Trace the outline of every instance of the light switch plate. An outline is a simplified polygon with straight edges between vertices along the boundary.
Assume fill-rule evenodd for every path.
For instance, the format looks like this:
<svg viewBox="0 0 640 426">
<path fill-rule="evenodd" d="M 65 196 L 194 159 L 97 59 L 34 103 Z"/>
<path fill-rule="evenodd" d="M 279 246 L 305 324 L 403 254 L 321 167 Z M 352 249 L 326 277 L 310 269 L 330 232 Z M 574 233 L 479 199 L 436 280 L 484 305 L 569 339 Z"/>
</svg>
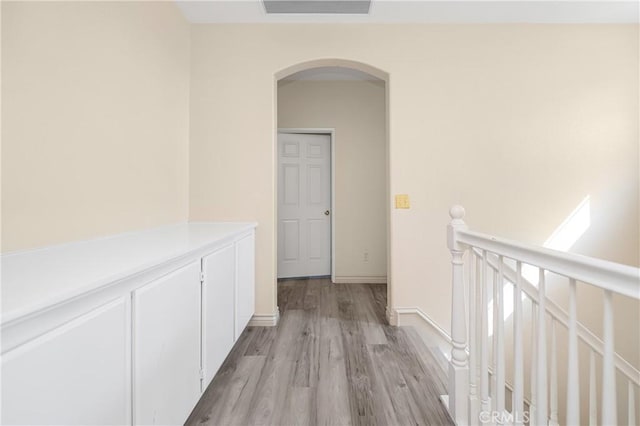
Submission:
<svg viewBox="0 0 640 426">
<path fill-rule="evenodd" d="M 396 194 L 395 197 L 395 208 L 398 209 L 409 209 L 410 207 L 409 195 L 405 194 Z"/>
</svg>

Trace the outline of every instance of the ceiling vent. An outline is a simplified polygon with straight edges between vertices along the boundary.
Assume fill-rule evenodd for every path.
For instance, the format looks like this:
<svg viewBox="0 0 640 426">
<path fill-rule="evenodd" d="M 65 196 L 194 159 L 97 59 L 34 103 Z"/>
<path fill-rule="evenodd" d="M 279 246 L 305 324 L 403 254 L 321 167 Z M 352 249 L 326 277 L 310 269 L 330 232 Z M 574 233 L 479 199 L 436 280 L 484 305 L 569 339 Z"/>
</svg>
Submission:
<svg viewBox="0 0 640 426">
<path fill-rule="evenodd" d="M 263 0 L 265 8 L 267 14 L 368 14 L 370 8 L 371 0 Z"/>
</svg>

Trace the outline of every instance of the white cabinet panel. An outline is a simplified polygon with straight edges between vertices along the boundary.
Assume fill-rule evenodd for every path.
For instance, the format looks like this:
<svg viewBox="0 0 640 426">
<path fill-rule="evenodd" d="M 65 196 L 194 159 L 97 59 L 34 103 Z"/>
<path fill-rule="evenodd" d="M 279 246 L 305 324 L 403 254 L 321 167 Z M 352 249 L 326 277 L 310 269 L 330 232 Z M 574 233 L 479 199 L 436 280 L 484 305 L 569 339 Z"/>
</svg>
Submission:
<svg viewBox="0 0 640 426">
<path fill-rule="evenodd" d="M 235 323 L 236 327 L 235 334 L 235 338 L 238 338 L 254 314 L 255 304 L 255 238 L 253 233 L 236 242 L 236 318 Z"/>
<path fill-rule="evenodd" d="M 201 396 L 201 368 L 204 372 L 204 385 L 208 385 L 252 315 L 254 307 L 254 224 L 197 223 L 180 225 L 105 239 L 72 244 L 20 254 L 1 256 L 3 271 L 2 329 L 1 424 L 14 425 L 158 425 L 182 425 Z M 205 282 L 201 287 L 201 272 L 206 273 Z"/>
<path fill-rule="evenodd" d="M 96 309 L 17 348 L 4 354 L 2 358 L 2 424 L 87 425 L 116 425 L 131 424 L 130 401 L 130 300 L 127 296 Z"/>
<path fill-rule="evenodd" d="M 133 352 L 134 356 L 134 416 L 136 424 L 145 425 L 159 424 L 164 425 L 184 423 L 200 396 L 200 261 L 196 261 L 135 291 L 133 300 L 134 326 Z"/>
<path fill-rule="evenodd" d="M 208 385 L 233 346 L 234 340 L 234 318 L 235 260 L 235 246 L 232 244 L 203 258 L 204 281 L 203 286 L 203 362 L 205 373 L 204 388 Z"/>
</svg>

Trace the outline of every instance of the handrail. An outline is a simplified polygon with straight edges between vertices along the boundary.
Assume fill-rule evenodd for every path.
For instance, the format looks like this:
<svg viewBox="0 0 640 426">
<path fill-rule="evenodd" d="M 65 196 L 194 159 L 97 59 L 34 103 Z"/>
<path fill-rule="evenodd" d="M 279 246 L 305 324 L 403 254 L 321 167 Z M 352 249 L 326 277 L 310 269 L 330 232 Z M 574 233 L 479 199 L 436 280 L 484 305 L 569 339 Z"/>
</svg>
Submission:
<svg viewBox="0 0 640 426">
<path fill-rule="evenodd" d="M 601 356 L 604 356 L 604 342 L 581 323 L 577 321 L 577 333 L 579 338 Z M 625 376 L 632 381 L 635 385 L 640 386 L 640 371 L 638 370 L 616 352 L 615 355 L 615 367 Z M 548 314 L 567 328 L 569 327 L 569 314 L 549 298 L 546 296 L 546 306 Z M 537 288 L 525 277 L 521 275 L 522 290 L 530 300 L 537 304 L 539 303 L 538 292 Z M 511 266 L 503 262 L 503 270 L 504 278 L 511 283 L 514 284 L 517 278 L 517 273 Z M 498 256 L 488 253 L 487 260 L 488 264 L 494 271 L 498 271 L 500 262 Z M 474 248 L 475 255 L 482 257 L 480 250 Z"/>
<path fill-rule="evenodd" d="M 576 254 L 563 252 L 521 243 L 485 234 L 463 229 L 456 229 L 454 237 L 457 242 L 489 251 L 510 258 L 517 259 L 525 263 L 533 265 L 607 290 L 640 300 L 640 272 L 638 268 Z"/>
<path fill-rule="evenodd" d="M 485 423 L 487 413 L 499 415 L 498 423 L 533 424 L 537 425 L 558 424 L 559 415 L 566 415 L 567 424 L 580 424 L 579 340 L 589 346 L 589 423 L 618 424 L 616 404 L 621 401 L 616 395 L 616 370 L 624 375 L 629 387 L 628 419 L 635 419 L 635 400 L 631 395 L 640 384 L 640 372 L 615 352 L 613 294 L 619 294 L 640 301 L 640 269 L 590 257 L 548 249 L 468 230 L 464 219 L 465 212 L 462 206 L 454 206 L 449 210 L 451 220 L 447 228 L 447 245 L 451 254 L 452 278 L 451 338 L 452 346 L 449 367 L 449 411 L 458 425 Z M 513 363 L 514 375 L 513 412 L 505 411 L 505 327 L 503 319 L 505 304 L 504 285 L 507 281 L 514 284 Z M 602 290 L 602 338 L 598 337 L 577 320 L 577 285 L 580 281 Z M 523 307 L 521 299 L 530 298 L 533 306 L 531 327 L 530 404 L 526 412 L 524 405 Z M 558 375 L 557 326 L 568 328 L 566 413 L 559 413 Z M 568 313 L 546 296 L 546 271 L 568 278 L 569 303 Z M 538 268 L 539 281 L 537 287 L 523 276 L 523 264 Z M 602 356 L 600 391 L 596 388 L 595 353 Z M 489 343 L 486 328 L 490 315 L 494 316 L 493 335 Z M 491 385 L 489 379 L 491 365 L 499 372 Z M 492 314 L 488 311 L 491 297 L 495 300 Z M 468 316 L 465 301 L 467 289 L 469 306 Z M 599 405 L 601 415 L 596 419 L 595 410 Z M 467 252 L 481 255 L 465 256 Z M 514 268 L 511 261 L 517 261 Z"/>
</svg>

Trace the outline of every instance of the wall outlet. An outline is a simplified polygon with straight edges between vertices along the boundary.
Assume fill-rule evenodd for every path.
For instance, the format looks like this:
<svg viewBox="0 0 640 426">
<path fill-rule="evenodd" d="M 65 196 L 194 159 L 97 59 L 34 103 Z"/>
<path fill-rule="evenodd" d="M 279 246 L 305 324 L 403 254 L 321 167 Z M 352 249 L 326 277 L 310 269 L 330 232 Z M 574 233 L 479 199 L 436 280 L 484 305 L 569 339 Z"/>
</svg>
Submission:
<svg viewBox="0 0 640 426">
<path fill-rule="evenodd" d="M 364 262 L 368 262 L 369 260 L 369 255 L 368 251 L 365 250 L 363 254 L 363 260 Z"/>
</svg>

